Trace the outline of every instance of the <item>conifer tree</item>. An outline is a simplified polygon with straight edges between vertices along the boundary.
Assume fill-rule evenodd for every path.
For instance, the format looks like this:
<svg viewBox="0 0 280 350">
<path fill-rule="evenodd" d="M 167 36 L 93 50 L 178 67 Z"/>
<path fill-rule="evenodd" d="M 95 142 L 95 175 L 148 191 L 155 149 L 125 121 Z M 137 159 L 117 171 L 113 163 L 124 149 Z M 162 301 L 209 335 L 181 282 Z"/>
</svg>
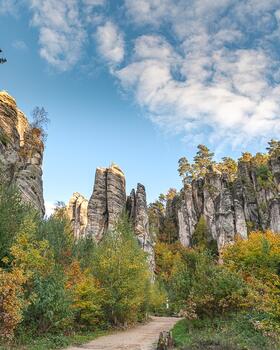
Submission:
<svg viewBox="0 0 280 350">
<path fill-rule="evenodd" d="M 209 171 L 209 167 L 213 164 L 214 164 L 213 157 L 214 157 L 214 153 L 209 150 L 207 146 L 201 144 L 197 146 L 198 150 L 196 155 L 194 158 L 194 168 L 196 175 L 196 177 L 203 177 Z"/>
</svg>

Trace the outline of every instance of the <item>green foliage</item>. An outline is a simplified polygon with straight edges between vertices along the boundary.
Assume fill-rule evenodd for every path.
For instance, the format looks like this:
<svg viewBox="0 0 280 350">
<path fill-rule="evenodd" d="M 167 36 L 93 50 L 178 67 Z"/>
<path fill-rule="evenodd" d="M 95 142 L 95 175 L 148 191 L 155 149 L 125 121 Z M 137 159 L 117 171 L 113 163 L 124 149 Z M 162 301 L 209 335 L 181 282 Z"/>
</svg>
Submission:
<svg viewBox="0 0 280 350">
<path fill-rule="evenodd" d="M 210 255 L 206 252 L 200 252 L 191 250 L 184 255 L 184 261 L 175 272 L 171 281 L 171 287 L 173 300 L 176 308 L 181 308 L 183 313 L 187 318 L 192 319 L 206 315 L 212 317 L 218 314 L 238 309 L 242 307 L 243 301 L 248 294 L 247 286 L 237 273 L 228 271 L 216 263 Z"/>
<path fill-rule="evenodd" d="M 183 320 L 178 322 L 173 329 L 172 333 L 175 343 L 178 349 L 191 350 L 245 350 L 275 350 L 279 349 L 280 343 L 262 334 L 262 333 L 256 326 L 253 319 L 253 315 L 248 315 L 244 313 L 233 313 L 226 316 L 218 316 L 214 318 L 206 318 L 195 320 Z"/>
<path fill-rule="evenodd" d="M 213 157 L 214 157 L 214 153 L 210 152 L 210 150 L 204 145 L 199 145 L 197 146 L 198 150 L 196 155 L 194 158 L 194 168 L 196 175 L 196 177 L 204 177 L 209 171 L 210 166 L 214 164 Z"/>
<path fill-rule="evenodd" d="M 140 247 L 127 220 L 121 220 L 114 231 L 108 232 L 104 239 L 96 248 L 93 263 L 93 274 L 98 281 L 105 294 L 104 301 L 104 307 L 106 318 L 111 324 L 124 324 L 134 322 L 145 315 L 148 310 L 144 306 L 148 304 L 146 298 L 149 289 L 151 276 L 149 274 L 145 254 Z"/>
<path fill-rule="evenodd" d="M 269 155 L 274 157 L 275 155 L 276 157 L 280 155 L 280 141 L 272 139 L 268 142 L 269 146 L 267 148 Z"/>
<path fill-rule="evenodd" d="M 0 184 L 0 268 L 3 264 L 2 259 L 7 256 L 11 256 L 9 250 L 14 241 L 24 219 L 31 210 L 28 206 L 24 205 L 21 201 L 20 193 L 14 188 L 4 184 Z"/>
<path fill-rule="evenodd" d="M 71 303 L 70 293 L 65 288 L 65 277 L 63 273 L 59 268 L 55 268 L 52 273 L 46 276 L 41 276 L 35 275 L 33 285 L 33 299 L 26 311 L 24 317 L 24 323 L 27 328 L 30 328 L 38 334 L 42 334 L 50 332 L 55 333 L 71 327 L 73 314 L 70 307 Z"/>
<path fill-rule="evenodd" d="M 196 247 L 200 250 L 209 250 L 213 255 L 217 255 L 218 251 L 217 242 L 211 237 L 211 233 L 209 231 L 208 226 L 206 220 L 204 216 L 201 216 L 197 224 L 194 232 L 192 238 L 192 247 Z"/>
</svg>

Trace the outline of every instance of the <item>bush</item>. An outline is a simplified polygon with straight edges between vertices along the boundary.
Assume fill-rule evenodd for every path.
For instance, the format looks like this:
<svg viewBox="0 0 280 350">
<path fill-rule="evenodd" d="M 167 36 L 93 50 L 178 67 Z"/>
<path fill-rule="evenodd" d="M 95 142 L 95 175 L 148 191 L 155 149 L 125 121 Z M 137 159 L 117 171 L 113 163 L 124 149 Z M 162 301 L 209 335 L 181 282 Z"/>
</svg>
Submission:
<svg viewBox="0 0 280 350">
<path fill-rule="evenodd" d="M 10 340 L 13 338 L 15 330 L 22 320 L 24 308 L 26 305 L 24 298 L 24 290 L 23 286 L 26 281 L 23 271 L 19 269 L 15 269 L 10 272 L 0 269 L 0 340 Z"/>
<path fill-rule="evenodd" d="M 104 321 L 103 302 L 104 304 L 104 291 L 101 289 L 99 281 L 96 280 L 88 270 L 82 271 L 79 261 L 74 261 L 70 266 L 67 272 L 67 289 L 71 290 L 72 300 L 71 308 L 74 313 L 75 323 L 78 328 L 93 329 L 98 325 L 100 326 Z"/>
<path fill-rule="evenodd" d="M 250 287 L 254 302 L 251 306 L 255 310 L 266 316 L 262 320 L 258 321 L 259 326 L 266 332 L 275 334 L 276 337 L 280 336 L 280 329 L 279 325 L 280 319 L 280 269 L 280 235 L 267 231 L 265 232 L 252 232 L 247 240 L 238 239 L 236 243 L 225 248 L 223 252 L 223 260 L 226 268 L 232 271 L 240 271 L 244 280 Z"/>
<path fill-rule="evenodd" d="M 106 319 L 112 324 L 117 325 L 124 325 L 135 322 L 144 317 L 147 312 L 147 292 L 150 286 L 151 277 L 148 268 L 146 255 L 140 247 L 130 226 L 127 220 L 121 220 L 114 231 L 107 233 L 103 240 L 97 247 L 95 251 L 92 270 L 95 277 L 100 283 L 101 288 L 104 290 L 104 310 Z"/>
<path fill-rule="evenodd" d="M 31 208 L 23 204 L 22 204 L 20 195 L 18 191 L 14 188 L 0 183 L 0 266 L 4 267 L 5 265 L 2 260 L 5 256 L 10 256 L 10 252 L 9 250 L 15 239 L 19 230 L 24 219 L 28 214 L 31 210 Z"/>
<path fill-rule="evenodd" d="M 33 291 L 33 299 L 24 314 L 24 325 L 26 329 L 29 329 L 37 334 L 52 333 L 56 333 L 60 331 L 68 330 L 72 327 L 73 314 L 70 307 L 72 302 L 70 293 L 65 289 L 65 275 L 57 266 L 52 273 L 45 277 L 36 275 L 34 278 Z"/>
<path fill-rule="evenodd" d="M 246 284 L 237 273 L 229 271 L 215 262 L 209 253 L 192 250 L 185 254 L 184 260 L 173 275 L 171 283 L 171 299 L 175 306 L 176 310 L 182 309 L 180 312 L 188 318 L 192 319 L 206 315 L 212 317 L 218 314 L 222 314 L 226 312 L 239 309 L 243 307 L 245 298 L 247 297 L 249 292 Z"/>
</svg>

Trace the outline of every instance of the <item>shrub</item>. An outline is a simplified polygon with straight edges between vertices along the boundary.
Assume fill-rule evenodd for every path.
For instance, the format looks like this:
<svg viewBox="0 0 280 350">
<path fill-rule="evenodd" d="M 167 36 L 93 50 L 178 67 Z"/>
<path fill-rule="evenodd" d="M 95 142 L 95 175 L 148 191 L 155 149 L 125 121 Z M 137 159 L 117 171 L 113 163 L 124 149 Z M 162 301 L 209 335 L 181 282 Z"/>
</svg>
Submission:
<svg viewBox="0 0 280 350">
<path fill-rule="evenodd" d="M 146 255 L 140 247 L 130 226 L 127 220 L 120 221 L 115 230 L 107 233 L 103 240 L 97 247 L 95 251 L 92 270 L 95 277 L 100 283 L 101 288 L 103 289 L 105 294 L 104 301 L 104 308 L 106 319 L 111 323 L 116 325 L 120 324 L 123 325 L 136 321 L 140 318 L 146 316 L 144 315 L 148 310 L 143 306 L 148 304 L 146 297 L 150 282 L 151 277 L 147 265 Z"/>
<path fill-rule="evenodd" d="M 32 209 L 27 206 L 22 204 L 20 194 L 14 187 L 8 186 L 4 184 L 0 184 L 0 266 L 4 266 L 2 259 L 7 256 L 10 256 L 10 252 L 9 250 L 15 239 L 24 219 Z"/>
<path fill-rule="evenodd" d="M 67 289 L 71 290 L 72 298 L 72 302 L 71 307 L 74 313 L 75 322 L 78 328 L 94 328 L 99 324 L 104 323 L 104 315 L 102 306 L 104 301 L 104 291 L 101 289 L 100 284 L 92 275 L 89 270 L 82 271 L 79 261 L 74 261 L 70 266 L 67 272 Z"/>
<path fill-rule="evenodd" d="M 37 334 L 42 334 L 50 332 L 53 333 L 71 329 L 73 316 L 70 306 L 72 302 L 70 293 L 65 287 L 65 275 L 59 267 L 56 267 L 51 274 L 44 276 L 35 275 L 33 285 L 33 298 L 30 304 L 24 314 L 24 325 L 26 329 L 29 329 Z"/>
<path fill-rule="evenodd" d="M 24 291 L 23 286 L 26 281 L 23 271 L 19 269 L 15 269 L 9 272 L 2 269 L 0 269 L 0 340 L 10 340 L 13 338 L 15 330 L 22 320 L 23 316 L 23 311 L 26 304 L 24 298 Z"/>
</svg>

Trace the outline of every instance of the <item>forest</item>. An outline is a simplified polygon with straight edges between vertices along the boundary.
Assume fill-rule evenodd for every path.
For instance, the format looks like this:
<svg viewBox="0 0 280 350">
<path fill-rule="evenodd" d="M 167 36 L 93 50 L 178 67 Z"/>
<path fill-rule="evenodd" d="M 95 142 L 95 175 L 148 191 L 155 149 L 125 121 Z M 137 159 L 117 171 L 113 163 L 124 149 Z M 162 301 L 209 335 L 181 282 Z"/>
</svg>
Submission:
<svg viewBox="0 0 280 350">
<path fill-rule="evenodd" d="M 178 348 L 187 349 L 213 348 L 218 349 L 280 349 L 280 235 L 269 230 L 250 231 L 248 240 L 236 235 L 234 242 L 227 244 L 220 252 L 210 239 L 206 222 L 203 218 L 198 222 L 190 247 L 184 247 L 172 233 L 173 226 L 165 223 L 159 231 L 155 225 L 155 212 L 166 210 L 166 196 L 160 195 L 159 200 L 149 206 L 149 215 L 154 241 L 156 267 L 154 273 L 149 270 L 146 253 L 139 246 L 130 222 L 125 214 L 121 217 L 113 230 L 108 232 L 98 245 L 90 235 L 78 239 L 74 237 L 73 230 L 64 205 L 59 203 L 54 212 L 49 218 L 44 218 L 31 206 L 23 202 L 17 188 L 8 184 L 2 178 L 0 190 L 0 329 L 2 348 L 43 349 L 62 348 L 69 344 L 83 342 L 114 329 L 121 329 L 146 320 L 151 315 L 178 315 L 184 319 L 177 324 L 173 331 L 175 341 Z M 185 160 L 179 159 L 179 171 L 185 181 L 190 181 L 189 176 L 192 171 L 199 173 L 207 172 L 208 167 L 190 166 Z M 258 162 L 264 167 L 264 160 L 279 151 L 279 143 L 271 143 L 267 155 L 241 156 L 249 161 Z M 223 167 L 233 176 L 235 167 L 232 160 L 227 159 L 216 167 Z M 172 197 L 172 190 L 166 195 Z"/>
</svg>

